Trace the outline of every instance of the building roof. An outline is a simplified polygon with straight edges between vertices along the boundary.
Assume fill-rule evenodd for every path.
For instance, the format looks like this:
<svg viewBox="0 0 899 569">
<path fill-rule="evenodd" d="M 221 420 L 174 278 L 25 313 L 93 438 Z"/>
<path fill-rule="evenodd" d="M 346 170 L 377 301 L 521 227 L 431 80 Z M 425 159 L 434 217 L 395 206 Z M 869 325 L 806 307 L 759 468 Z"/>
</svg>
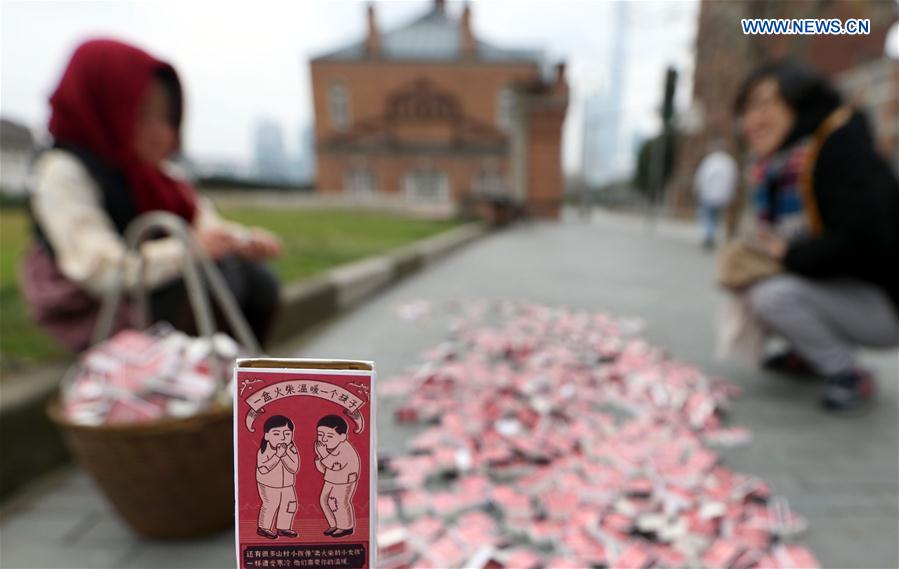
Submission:
<svg viewBox="0 0 899 569">
<path fill-rule="evenodd" d="M 396 61 L 453 61 L 462 59 L 462 25 L 461 21 L 448 15 L 443 7 L 436 4 L 428 12 L 400 28 L 380 34 L 379 58 Z M 515 63 L 522 62 L 539 64 L 543 54 L 538 50 L 507 49 L 498 47 L 483 41 L 475 40 L 477 49 L 476 60 L 494 63 Z M 365 38 L 350 45 L 316 58 L 317 60 L 340 61 L 351 61 L 367 59 L 365 47 Z"/>
</svg>

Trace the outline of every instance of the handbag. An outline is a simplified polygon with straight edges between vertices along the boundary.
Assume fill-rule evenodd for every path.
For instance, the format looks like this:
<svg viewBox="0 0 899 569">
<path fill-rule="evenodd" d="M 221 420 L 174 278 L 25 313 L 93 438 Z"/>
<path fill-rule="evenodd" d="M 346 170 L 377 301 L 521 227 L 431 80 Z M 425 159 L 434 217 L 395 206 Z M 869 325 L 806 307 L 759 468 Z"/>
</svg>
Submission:
<svg viewBox="0 0 899 569">
<path fill-rule="evenodd" d="M 78 353 L 90 346 L 93 331 L 96 327 L 100 303 L 60 271 L 55 260 L 46 246 L 38 242 L 27 251 L 19 268 L 19 290 L 30 317 L 45 332 L 71 352 Z M 130 306 L 124 302 L 111 317 L 112 321 L 108 326 L 113 333 L 126 328 L 130 320 Z"/>
<path fill-rule="evenodd" d="M 736 357 L 745 361 L 754 363 L 758 361 L 764 350 L 766 335 L 766 329 L 752 311 L 745 294 L 727 294 L 718 309 L 717 315 L 716 340 L 716 355 L 718 359 Z"/>
<path fill-rule="evenodd" d="M 737 291 L 745 289 L 760 280 L 782 272 L 781 263 L 777 260 L 742 240 L 738 239 L 727 243 L 718 258 L 717 274 L 716 278 L 719 285 L 725 288 Z"/>
</svg>

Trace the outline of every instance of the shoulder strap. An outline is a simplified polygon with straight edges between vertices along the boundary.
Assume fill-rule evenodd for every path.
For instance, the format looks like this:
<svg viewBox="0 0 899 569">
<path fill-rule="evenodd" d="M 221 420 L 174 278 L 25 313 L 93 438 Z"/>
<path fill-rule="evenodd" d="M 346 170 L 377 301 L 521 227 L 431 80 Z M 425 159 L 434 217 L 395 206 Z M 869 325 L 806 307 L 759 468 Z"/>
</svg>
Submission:
<svg viewBox="0 0 899 569">
<path fill-rule="evenodd" d="M 834 132 L 846 124 L 853 114 L 853 109 L 847 106 L 841 106 L 831 113 L 819 126 L 813 135 L 809 147 L 806 164 L 801 177 L 799 186 L 804 208 L 811 231 L 815 235 L 821 234 L 823 227 L 817 202 L 814 193 L 813 181 L 815 167 L 821 148 L 828 137 Z"/>
</svg>

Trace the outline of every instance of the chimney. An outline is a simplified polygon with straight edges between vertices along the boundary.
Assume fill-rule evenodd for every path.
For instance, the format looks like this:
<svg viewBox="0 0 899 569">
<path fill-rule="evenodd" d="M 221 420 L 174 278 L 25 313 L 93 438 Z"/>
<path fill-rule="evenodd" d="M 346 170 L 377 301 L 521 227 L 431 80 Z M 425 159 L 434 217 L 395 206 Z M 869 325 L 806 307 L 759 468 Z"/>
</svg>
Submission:
<svg viewBox="0 0 899 569">
<path fill-rule="evenodd" d="M 434 6 L 433 11 L 441 13 L 445 13 L 445 0 L 434 0 Z"/>
<path fill-rule="evenodd" d="M 476 40 L 475 40 L 471 26 L 471 11 L 470 4 L 466 2 L 463 9 L 460 28 L 461 38 L 461 50 L 463 58 L 472 58 L 476 56 L 477 52 Z"/>
<path fill-rule="evenodd" d="M 372 56 L 376 56 L 380 51 L 380 37 L 377 25 L 375 11 L 373 3 L 369 3 L 367 9 L 367 36 L 365 42 L 365 50 L 367 55 Z"/>
</svg>

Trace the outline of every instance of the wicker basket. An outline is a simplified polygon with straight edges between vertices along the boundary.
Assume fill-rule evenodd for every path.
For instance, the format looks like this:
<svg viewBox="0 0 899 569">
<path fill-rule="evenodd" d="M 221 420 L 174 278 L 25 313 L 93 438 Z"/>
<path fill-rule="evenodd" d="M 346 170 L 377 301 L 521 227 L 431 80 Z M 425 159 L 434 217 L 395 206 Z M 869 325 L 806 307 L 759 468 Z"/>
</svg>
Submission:
<svg viewBox="0 0 899 569">
<path fill-rule="evenodd" d="M 48 406 L 50 417 L 63 430 L 67 445 L 79 463 L 88 471 L 116 509 L 136 532 L 147 537 L 163 539 L 182 539 L 198 537 L 225 529 L 233 523 L 234 505 L 233 476 L 233 421 L 230 409 L 219 409 L 184 419 L 168 419 L 144 424 L 102 426 L 88 426 L 73 424 L 63 416 L 58 400 L 54 399 Z"/>
<path fill-rule="evenodd" d="M 115 507 L 134 530 L 148 538 L 183 539 L 197 537 L 224 529 L 233 523 L 234 503 L 233 478 L 233 422 L 231 409 L 221 407 L 186 418 L 170 418 L 137 424 L 89 426 L 69 422 L 57 397 L 48 404 L 49 417 L 63 430 L 68 447 L 77 460 L 93 477 Z M 185 284 L 200 334 L 211 340 L 215 327 L 206 286 L 210 289 L 241 344 L 256 355 L 262 351 L 220 273 L 193 239 L 183 221 L 170 214 L 155 212 L 138 217 L 126 230 L 126 241 L 132 250 L 139 251 L 143 241 L 162 232 L 181 239 L 187 251 L 184 267 Z M 94 336 L 95 343 L 107 339 L 112 330 L 112 318 L 124 293 L 123 279 L 120 273 L 119 285 L 104 298 Z M 146 327 L 148 321 L 146 292 L 140 278 L 137 287 L 138 328 Z"/>
</svg>

